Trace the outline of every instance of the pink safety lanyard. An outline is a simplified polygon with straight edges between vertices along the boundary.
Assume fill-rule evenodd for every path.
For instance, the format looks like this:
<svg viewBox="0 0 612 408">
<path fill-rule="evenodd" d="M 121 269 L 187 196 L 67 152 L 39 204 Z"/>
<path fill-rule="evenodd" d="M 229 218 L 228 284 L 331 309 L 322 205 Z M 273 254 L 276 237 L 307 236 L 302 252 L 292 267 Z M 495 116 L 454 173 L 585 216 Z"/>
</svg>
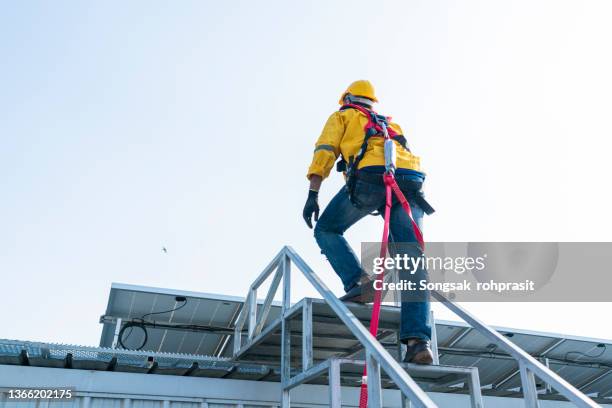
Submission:
<svg viewBox="0 0 612 408">
<path fill-rule="evenodd" d="M 424 250 L 424 242 L 422 233 L 412 215 L 411 207 L 398 185 L 392 173 L 387 172 L 383 176 L 386 193 L 383 234 L 382 238 L 380 256 L 382 258 L 386 258 L 388 245 L 390 222 L 390 215 L 392 204 L 392 194 L 396 194 L 395 195 L 410 219 L 416 239 L 421 249 Z M 382 296 L 382 285 L 375 285 L 375 291 L 372 314 L 369 331 L 376 339 L 379 324 L 379 320 Z M 359 408 L 366 408 L 368 399 L 367 390 L 367 366 L 364 366 L 360 395 Z M 384 270 L 382 274 L 377 275 L 376 281 L 382 283 L 384 279 Z M 376 287 L 379 287 L 378 291 Z"/>
</svg>

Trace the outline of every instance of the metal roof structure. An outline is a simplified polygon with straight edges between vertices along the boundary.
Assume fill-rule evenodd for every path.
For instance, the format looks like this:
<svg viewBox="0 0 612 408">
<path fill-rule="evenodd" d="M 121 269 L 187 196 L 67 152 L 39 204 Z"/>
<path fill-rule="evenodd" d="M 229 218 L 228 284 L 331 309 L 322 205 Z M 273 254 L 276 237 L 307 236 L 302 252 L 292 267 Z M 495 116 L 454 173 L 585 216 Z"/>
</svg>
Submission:
<svg viewBox="0 0 612 408">
<path fill-rule="evenodd" d="M 246 380 L 259 380 L 273 373 L 272 369 L 266 366 L 243 363 L 239 365 L 225 358 L 173 353 L 159 353 L 148 351 L 141 351 L 123 350 L 108 348 L 23 341 L 0 339 L 0 364 L 13 365 L 105 371 L 202 377 L 241 379 Z"/>
<path fill-rule="evenodd" d="M 174 312 L 154 315 L 155 327 L 147 327 L 149 337 L 144 349 L 159 353 L 187 353 L 197 355 L 207 355 L 217 358 L 231 356 L 233 327 L 244 303 L 245 298 L 118 284 L 113 283 L 106 313 L 100 320 L 104 325 L 100 343 L 101 347 L 112 347 L 117 338 L 118 319 L 124 322 L 139 318 L 148 313 L 170 310 L 177 307 L 176 296 L 188 298 L 186 305 Z M 612 341 L 497 327 L 498 331 L 527 352 L 549 366 L 554 371 L 584 393 L 601 402 L 612 402 Z M 520 396 L 520 377 L 517 363 L 506 354 L 498 350 L 481 334 L 464 323 L 438 320 L 436 326 L 440 364 L 451 366 L 478 367 L 484 395 Z M 319 351 L 321 358 L 353 356 L 359 356 L 359 342 L 346 335 L 336 341 L 328 337 Z M 255 364 L 275 371 L 271 366 L 280 359 L 280 348 L 272 335 L 270 344 L 263 344 L 253 352 L 261 351 L 264 355 L 241 356 L 241 364 Z M 383 312 L 384 324 L 391 328 L 399 325 L 399 308 L 385 305 Z M 322 301 L 313 298 L 313 305 L 323 319 L 328 314 L 329 319 L 325 322 L 333 332 L 335 324 Z M 443 392 L 465 392 L 463 383 L 434 385 L 431 390 Z M 370 313 L 366 306 L 353 305 L 350 310 L 361 319 L 366 320 Z M 276 303 L 271 309 L 266 326 L 279 320 L 280 306 Z M 555 391 L 538 383 L 540 393 L 552 399 L 557 398 Z M 380 341 L 390 350 L 394 347 L 393 335 Z M 267 374 L 269 380 L 276 380 L 276 374 Z M 140 343 L 137 339 L 132 338 L 133 343 Z"/>
<path fill-rule="evenodd" d="M 0 364 L 56 368 L 79 369 L 98 371 L 107 371 L 199 377 L 220 378 L 259 381 L 280 381 L 280 369 L 278 365 L 267 365 L 233 361 L 229 359 L 185 354 L 163 353 L 106 348 L 0 339 Z M 436 381 L 442 377 L 428 372 L 426 367 L 407 368 L 415 378 L 424 383 Z M 349 370 L 355 371 L 355 375 L 345 380 L 345 385 L 355 386 L 355 378 L 362 378 L 348 360 Z M 309 382 L 317 384 L 326 384 L 324 377 Z M 392 388 L 392 384 L 386 378 L 387 388 Z"/>
</svg>

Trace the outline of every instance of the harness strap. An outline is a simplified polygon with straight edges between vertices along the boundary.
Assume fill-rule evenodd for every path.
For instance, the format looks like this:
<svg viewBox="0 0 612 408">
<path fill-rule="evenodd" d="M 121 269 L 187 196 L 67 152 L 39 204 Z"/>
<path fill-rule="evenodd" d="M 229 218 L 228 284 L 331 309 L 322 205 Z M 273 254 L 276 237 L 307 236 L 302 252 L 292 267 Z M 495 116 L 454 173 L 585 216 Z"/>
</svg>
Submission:
<svg viewBox="0 0 612 408">
<path fill-rule="evenodd" d="M 347 169 L 349 172 L 353 172 L 359 164 L 366 152 L 369 140 L 372 137 L 379 137 L 383 136 L 383 130 L 381 125 L 381 121 L 387 123 L 392 118 L 381 115 L 358 104 L 345 104 L 340 109 L 341 111 L 352 108 L 357 110 L 364 114 L 368 121 L 364 127 L 365 136 L 362 144 L 353 162 L 353 166 L 349 165 Z M 397 133 L 392 127 L 386 127 L 390 138 L 397 142 L 405 149 L 410 152 L 405 136 Z M 340 168 L 345 169 L 341 164 Z"/>
<path fill-rule="evenodd" d="M 382 134 L 382 128 L 379 123 L 379 122 L 383 121 L 387 122 L 391 120 L 391 118 L 378 114 L 372 110 L 368 109 L 363 106 L 356 104 L 346 104 L 341 107 L 340 110 L 345 110 L 351 108 L 355 109 L 359 111 L 365 115 L 368 121 L 364 128 L 367 137 L 369 129 L 373 129 L 377 133 L 370 135 Z M 388 128 L 388 132 L 390 137 L 394 137 L 398 135 L 396 131 L 391 128 Z"/>
</svg>

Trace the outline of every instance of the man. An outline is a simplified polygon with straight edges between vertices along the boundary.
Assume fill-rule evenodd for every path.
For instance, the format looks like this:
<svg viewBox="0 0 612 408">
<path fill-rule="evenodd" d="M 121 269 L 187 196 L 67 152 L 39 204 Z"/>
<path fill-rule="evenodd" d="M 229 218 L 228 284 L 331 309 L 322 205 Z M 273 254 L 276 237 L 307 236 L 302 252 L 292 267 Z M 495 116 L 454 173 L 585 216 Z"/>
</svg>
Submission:
<svg viewBox="0 0 612 408">
<path fill-rule="evenodd" d="M 313 159 L 307 174 L 310 184 L 308 198 L 303 211 L 304 218 L 308 226 L 312 229 L 312 217 L 317 222 L 314 231 L 316 241 L 343 283 L 346 293 L 340 300 L 347 301 L 365 302 L 365 294 L 361 282 L 362 270 L 359 260 L 343 236 L 346 230 L 365 216 L 385 207 L 385 188 L 382 176 L 385 170 L 384 139 L 381 135 L 366 134 L 373 105 L 377 101 L 374 88 L 369 81 L 360 80 L 352 83 L 342 95 L 339 102 L 342 107 L 330 116 L 316 144 Z M 404 361 L 422 364 L 432 364 L 430 344 L 431 333 L 429 293 L 422 293 L 418 300 L 408 302 L 402 292 L 400 339 L 408 347 Z M 420 170 L 420 159 L 410 152 L 400 126 L 389 121 L 388 127 L 397 149 L 395 178 L 410 204 L 414 219 L 420 227 L 424 211 L 430 214 L 433 210 L 425 201 L 420 190 L 425 176 Z M 421 249 L 415 244 L 416 238 L 409 217 L 394 196 L 390 220 L 390 243 L 412 243 L 396 245 L 396 253 L 417 257 L 422 255 Z M 318 193 L 323 179 L 327 177 L 339 156 L 349 165 L 347 184 L 334 197 L 319 218 Z M 414 273 L 399 277 L 417 282 L 427 278 L 427 273 L 422 267 Z"/>
</svg>

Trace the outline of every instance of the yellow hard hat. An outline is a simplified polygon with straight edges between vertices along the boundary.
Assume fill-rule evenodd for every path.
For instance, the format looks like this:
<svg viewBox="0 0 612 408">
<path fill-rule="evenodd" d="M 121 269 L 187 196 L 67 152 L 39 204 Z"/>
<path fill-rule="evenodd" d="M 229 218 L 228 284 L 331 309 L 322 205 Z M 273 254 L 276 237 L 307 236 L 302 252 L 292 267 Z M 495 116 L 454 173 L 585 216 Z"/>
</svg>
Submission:
<svg viewBox="0 0 612 408">
<path fill-rule="evenodd" d="M 357 80 L 349 85 L 349 86 L 340 98 L 339 102 L 340 106 L 344 104 L 344 99 L 347 94 L 350 94 L 355 96 L 364 97 L 370 99 L 375 102 L 378 102 L 375 93 L 374 87 L 370 81 L 366 80 Z"/>
</svg>

